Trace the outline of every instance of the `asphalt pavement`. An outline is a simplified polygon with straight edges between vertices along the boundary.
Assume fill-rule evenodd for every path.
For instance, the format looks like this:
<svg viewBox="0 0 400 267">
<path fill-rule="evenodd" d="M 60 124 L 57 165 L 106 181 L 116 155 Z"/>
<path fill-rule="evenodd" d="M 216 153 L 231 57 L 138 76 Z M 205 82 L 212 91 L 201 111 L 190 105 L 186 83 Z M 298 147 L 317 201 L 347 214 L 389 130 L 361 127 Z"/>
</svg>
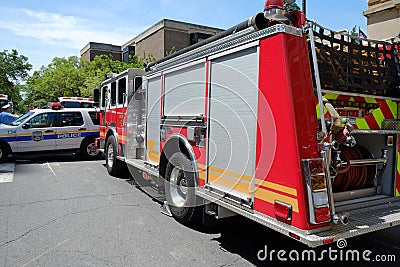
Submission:
<svg viewBox="0 0 400 267">
<path fill-rule="evenodd" d="M 161 213 L 161 203 L 147 195 L 131 181 L 113 178 L 108 175 L 103 161 L 81 161 L 74 157 L 51 157 L 23 159 L 0 166 L 0 266 L 241 266 L 298 266 L 298 261 L 282 261 L 275 257 L 263 259 L 264 251 L 278 250 L 293 251 L 301 251 L 309 249 L 300 243 L 248 220 L 238 217 L 224 220 L 221 224 L 207 228 L 200 225 L 189 228 L 178 223 L 172 218 Z M 396 255 L 396 263 L 357 262 L 323 259 L 324 265 L 397 266 L 400 261 L 400 228 L 391 229 L 347 240 L 347 249 L 370 250 L 375 254 Z M 314 250 L 318 253 L 329 247 L 324 247 Z M 330 248 L 337 248 L 336 244 L 332 244 Z M 305 262 L 309 265 L 314 262 Z"/>
</svg>

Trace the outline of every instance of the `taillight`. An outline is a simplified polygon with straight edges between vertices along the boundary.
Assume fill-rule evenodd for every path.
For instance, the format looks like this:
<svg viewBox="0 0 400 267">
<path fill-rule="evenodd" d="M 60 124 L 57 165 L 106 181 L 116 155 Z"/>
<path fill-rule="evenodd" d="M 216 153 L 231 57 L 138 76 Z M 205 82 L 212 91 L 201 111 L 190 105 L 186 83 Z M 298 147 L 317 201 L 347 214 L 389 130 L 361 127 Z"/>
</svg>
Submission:
<svg viewBox="0 0 400 267">
<path fill-rule="evenodd" d="M 331 220 L 330 211 L 328 207 L 324 207 L 326 208 L 315 209 L 315 217 L 316 223 L 323 223 L 327 222 Z"/>
<path fill-rule="evenodd" d="M 290 205 L 276 200 L 274 203 L 274 212 L 276 217 L 287 221 L 291 221 L 292 219 L 292 206 Z"/>
<path fill-rule="evenodd" d="M 307 159 L 303 161 L 303 170 L 305 175 L 306 181 L 308 200 L 309 214 L 310 222 L 314 224 L 326 223 L 331 221 L 331 215 L 329 205 L 329 201 L 327 185 L 327 180 L 324 161 L 323 159 Z"/>
</svg>

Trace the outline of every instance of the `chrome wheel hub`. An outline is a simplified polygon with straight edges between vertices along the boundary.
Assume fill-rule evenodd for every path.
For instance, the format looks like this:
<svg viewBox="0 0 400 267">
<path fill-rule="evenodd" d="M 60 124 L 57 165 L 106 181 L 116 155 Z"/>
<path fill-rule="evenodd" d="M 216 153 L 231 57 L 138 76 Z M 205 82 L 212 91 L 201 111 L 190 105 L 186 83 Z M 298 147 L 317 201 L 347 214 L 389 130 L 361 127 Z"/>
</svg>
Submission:
<svg viewBox="0 0 400 267">
<path fill-rule="evenodd" d="M 177 207 L 184 207 L 186 203 L 187 185 L 187 181 L 184 174 L 183 170 L 179 167 L 173 167 L 175 168 L 171 171 L 170 180 L 170 193 L 171 199 L 173 203 L 172 204 Z"/>
</svg>

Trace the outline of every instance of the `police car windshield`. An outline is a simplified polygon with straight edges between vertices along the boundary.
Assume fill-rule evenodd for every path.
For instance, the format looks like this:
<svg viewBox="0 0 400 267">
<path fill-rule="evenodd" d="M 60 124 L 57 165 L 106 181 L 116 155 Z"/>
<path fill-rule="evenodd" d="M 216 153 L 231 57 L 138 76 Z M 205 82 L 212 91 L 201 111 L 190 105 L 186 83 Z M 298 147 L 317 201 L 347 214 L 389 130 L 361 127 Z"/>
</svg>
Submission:
<svg viewBox="0 0 400 267">
<path fill-rule="evenodd" d="M 30 112 L 32 111 L 28 112 L 22 116 L 20 117 L 16 120 L 11 123 L 11 125 L 16 126 L 20 125 L 23 122 L 29 117 L 33 115 L 34 113 L 35 112 Z"/>
<path fill-rule="evenodd" d="M 85 102 L 67 101 L 62 101 L 61 103 L 64 108 L 93 108 L 93 103 L 89 102 Z"/>
</svg>

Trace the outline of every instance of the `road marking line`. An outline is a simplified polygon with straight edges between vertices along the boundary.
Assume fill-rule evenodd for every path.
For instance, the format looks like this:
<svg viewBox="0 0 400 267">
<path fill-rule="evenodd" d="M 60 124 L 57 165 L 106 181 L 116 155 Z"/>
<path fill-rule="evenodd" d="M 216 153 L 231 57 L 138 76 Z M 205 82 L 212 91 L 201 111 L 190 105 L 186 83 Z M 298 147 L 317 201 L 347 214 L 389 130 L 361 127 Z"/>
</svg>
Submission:
<svg viewBox="0 0 400 267">
<path fill-rule="evenodd" d="M 24 264 L 20 266 L 22 267 L 25 267 L 29 265 L 37 260 L 51 252 L 64 244 L 68 243 L 71 240 L 67 239 L 59 243 L 54 247 L 37 256 L 33 258 Z"/>
<path fill-rule="evenodd" d="M 47 162 L 46 165 L 48 167 L 55 177 L 57 177 L 57 176 L 54 171 L 49 162 Z"/>
<path fill-rule="evenodd" d="M 4 164 L 0 164 L 0 183 L 9 183 L 13 182 L 14 176 L 15 163 L 6 163 Z"/>
</svg>

